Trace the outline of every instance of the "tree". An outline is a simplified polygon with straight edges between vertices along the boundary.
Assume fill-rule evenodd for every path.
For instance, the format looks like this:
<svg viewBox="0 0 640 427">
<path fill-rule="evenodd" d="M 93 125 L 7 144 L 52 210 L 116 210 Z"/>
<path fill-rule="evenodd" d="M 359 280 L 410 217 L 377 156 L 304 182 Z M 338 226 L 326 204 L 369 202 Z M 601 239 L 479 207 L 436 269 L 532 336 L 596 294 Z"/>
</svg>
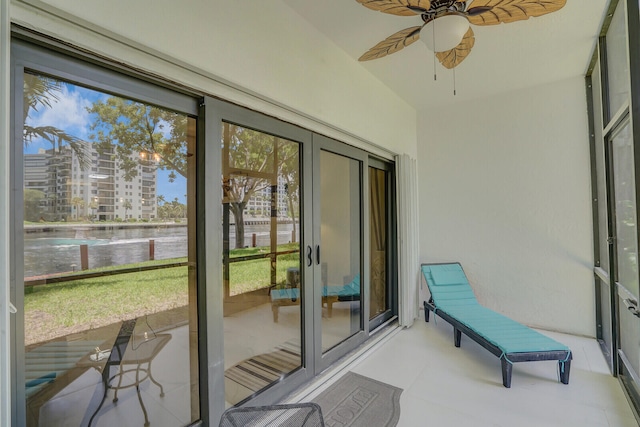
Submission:
<svg viewBox="0 0 640 427">
<path fill-rule="evenodd" d="M 41 209 L 41 202 L 46 199 L 43 191 L 32 189 L 24 189 L 24 220 L 34 222 L 38 221 L 41 217 L 42 212 Z"/>
<path fill-rule="evenodd" d="M 223 162 L 226 162 L 226 172 L 223 184 L 224 198 L 228 203 L 229 208 L 235 219 L 235 247 L 244 247 L 244 210 L 252 196 L 269 185 L 268 177 L 276 171 L 273 170 L 275 137 L 249 129 L 225 123 L 224 128 L 223 153 Z"/>
<path fill-rule="evenodd" d="M 127 219 L 127 213 L 132 207 L 132 206 L 131 202 L 127 199 L 125 199 L 122 204 L 122 206 L 125 210 L 125 219 Z"/>
<path fill-rule="evenodd" d="M 287 215 L 292 219 L 292 242 L 296 242 L 296 219 L 299 214 L 299 172 L 300 168 L 299 161 L 299 150 L 297 144 L 291 143 L 279 147 L 281 151 L 280 158 L 282 159 L 280 167 L 280 173 L 285 182 L 285 192 L 288 204 Z"/>
<path fill-rule="evenodd" d="M 92 198 L 92 199 L 89 204 L 89 208 L 92 209 L 92 221 L 95 217 L 95 211 L 98 207 L 98 201 L 96 197 Z"/>
<path fill-rule="evenodd" d="M 278 176 L 282 175 L 284 170 L 283 166 L 291 163 L 298 158 L 298 143 L 287 141 L 275 136 L 234 125 L 225 123 L 224 127 L 223 150 L 223 161 L 227 162 L 223 183 L 223 193 L 224 199 L 235 219 L 236 247 L 244 247 L 244 211 L 250 199 L 257 193 L 268 187 L 278 186 Z"/>
<path fill-rule="evenodd" d="M 34 112 L 38 112 L 40 108 L 52 108 L 52 103 L 59 100 L 63 85 L 61 81 L 48 77 L 24 73 L 23 94 L 24 101 L 23 110 L 23 141 L 26 146 L 35 139 L 41 138 L 51 143 L 55 152 L 58 152 L 63 144 L 68 144 L 76 154 L 82 171 L 91 163 L 86 151 L 88 143 L 53 126 L 41 126 L 35 127 L 27 124 L 27 122 Z"/>
<path fill-rule="evenodd" d="M 186 217 L 186 204 L 180 203 L 177 197 L 170 202 L 165 202 L 163 196 L 163 205 L 158 207 L 158 217 L 162 219 L 178 219 Z"/>
<path fill-rule="evenodd" d="M 80 208 L 84 207 L 84 199 L 79 197 L 73 197 L 71 200 L 71 204 L 74 208 L 75 212 L 75 219 L 78 220 L 78 212 Z"/>
<path fill-rule="evenodd" d="M 169 181 L 173 182 L 177 173 L 186 178 L 187 172 L 187 135 L 189 122 L 187 116 L 134 101 L 112 96 L 105 101 L 99 100 L 86 110 L 96 115 L 89 129 L 94 132 L 89 138 L 96 141 L 98 152 L 113 152 L 124 173 L 125 181 L 131 181 L 137 174 L 137 166 L 141 164 L 169 170 Z"/>
<path fill-rule="evenodd" d="M 170 204 L 170 214 L 172 218 L 177 219 L 182 218 L 187 215 L 185 215 L 186 211 L 186 207 L 184 204 L 180 203 L 177 197 L 175 197 L 173 201 Z"/>
</svg>

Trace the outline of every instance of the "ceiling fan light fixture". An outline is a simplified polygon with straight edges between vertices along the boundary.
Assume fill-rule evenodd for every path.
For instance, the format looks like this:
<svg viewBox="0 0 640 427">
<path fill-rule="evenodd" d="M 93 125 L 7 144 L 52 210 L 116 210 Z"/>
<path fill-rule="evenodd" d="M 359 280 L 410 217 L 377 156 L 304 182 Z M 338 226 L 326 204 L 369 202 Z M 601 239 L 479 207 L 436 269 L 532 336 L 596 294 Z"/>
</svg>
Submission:
<svg viewBox="0 0 640 427">
<path fill-rule="evenodd" d="M 444 52 L 452 49 L 459 45 L 469 28 L 469 22 L 466 17 L 458 14 L 448 14 L 434 19 L 425 24 L 421 32 L 420 40 L 424 42 L 431 51 L 435 52 Z"/>
</svg>

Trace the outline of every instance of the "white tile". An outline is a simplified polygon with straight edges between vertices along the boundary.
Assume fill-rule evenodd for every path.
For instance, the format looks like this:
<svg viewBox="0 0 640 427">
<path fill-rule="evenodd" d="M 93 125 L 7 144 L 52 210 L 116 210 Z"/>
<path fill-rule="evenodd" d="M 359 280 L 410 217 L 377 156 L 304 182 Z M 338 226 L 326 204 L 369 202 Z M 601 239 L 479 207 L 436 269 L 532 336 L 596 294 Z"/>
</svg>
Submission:
<svg viewBox="0 0 640 427">
<path fill-rule="evenodd" d="M 622 411 L 613 412 L 611 411 L 605 411 L 609 422 L 609 426 L 614 427 L 637 427 L 639 424 L 635 418 L 631 415 L 626 414 L 626 412 Z"/>
<path fill-rule="evenodd" d="M 569 386 L 559 383 L 557 376 L 557 361 L 515 363 L 513 368 L 512 387 L 508 389 L 502 386 L 501 368 L 499 359 L 464 335 L 461 349 L 453 346 L 453 328 L 441 319 L 436 323 L 419 321 L 412 327 L 399 332 L 352 368 L 354 372 L 403 388 L 399 426 L 497 426 L 501 427 L 580 426 L 626 427 L 638 425 L 617 379 L 610 374 L 597 342 L 593 339 L 543 331 L 547 335 L 569 346 L 574 353 Z"/>
<path fill-rule="evenodd" d="M 454 408 L 440 405 L 432 403 L 414 396 L 402 395 L 400 400 L 401 410 L 398 427 L 412 427 L 435 426 L 441 427 L 452 426 L 494 427 L 499 425 L 489 420 L 485 420 L 478 417 L 461 412 Z"/>
<path fill-rule="evenodd" d="M 557 382 L 557 362 L 528 362 L 514 364 L 512 386 L 509 390 L 502 386 L 501 368 L 499 359 L 464 335 L 461 349 L 453 345 L 453 327 L 441 319 L 427 323 L 419 319 L 412 327 L 392 334 L 345 369 L 402 388 L 400 427 L 442 426 L 504 427 L 575 426 L 629 427 L 638 425 L 617 379 L 612 377 L 596 340 L 546 331 L 542 332 L 570 347 L 574 353 L 569 386 Z M 141 392 L 152 426 L 175 426 L 188 424 L 190 416 L 188 372 L 177 367 L 187 365 L 188 347 L 187 328 L 177 328 L 168 344 L 152 362 L 154 377 L 164 386 L 165 396 L 160 398 L 158 387 L 147 379 L 142 383 Z M 41 420 L 48 426 L 78 425 L 86 411 L 99 375 L 92 371 L 41 408 Z M 243 327 L 254 326 L 255 339 L 238 346 L 237 358 L 244 358 L 243 351 L 260 351 L 271 348 L 274 339 L 283 340 L 295 335 L 295 311 L 282 310 L 279 323 L 274 323 L 269 310 L 253 312 L 262 322 L 251 322 Z M 111 390 L 96 425 L 143 425 L 143 416 L 134 387 L 119 392 L 120 401 L 114 405 Z M 239 316 L 224 324 L 226 328 L 248 320 Z M 300 395 L 313 397 L 311 390 L 301 390 Z M 294 319 L 287 321 L 288 314 Z"/>
</svg>

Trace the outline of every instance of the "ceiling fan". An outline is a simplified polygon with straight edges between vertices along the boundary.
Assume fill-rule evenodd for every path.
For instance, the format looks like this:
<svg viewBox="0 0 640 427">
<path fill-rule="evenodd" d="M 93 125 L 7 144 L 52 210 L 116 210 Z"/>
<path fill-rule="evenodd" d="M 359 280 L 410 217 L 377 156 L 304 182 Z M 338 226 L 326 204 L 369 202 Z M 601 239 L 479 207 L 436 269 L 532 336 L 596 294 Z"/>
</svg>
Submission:
<svg viewBox="0 0 640 427">
<path fill-rule="evenodd" d="M 468 0 L 464 1 L 454 0 L 355 0 L 369 9 L 400 16 L 411 16 L 420 15 L 424 24 L 399 31 L 377 44 L 360 57 L 358 61 L 366 61 L 380 58 L 396 52 L 418 40 L 422 36 L 423 40 L 434 53 L 444 67 L 451 69 L 459 65 L 469 54 L 475 42 L 475 36 L 469 24 L 482 26 L 513 22 L 543 15 L 560 10 L 565 4 L 567 0 Z"/>
</svg>

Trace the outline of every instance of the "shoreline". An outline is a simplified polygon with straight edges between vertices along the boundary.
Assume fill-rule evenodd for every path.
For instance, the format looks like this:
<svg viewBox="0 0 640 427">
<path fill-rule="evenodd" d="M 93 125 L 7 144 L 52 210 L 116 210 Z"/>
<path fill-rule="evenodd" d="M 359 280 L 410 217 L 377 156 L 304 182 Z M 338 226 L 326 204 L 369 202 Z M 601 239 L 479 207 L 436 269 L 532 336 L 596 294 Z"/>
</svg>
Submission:
<svg viewBox="0 0 640 427">
<path fill-rule="evenodd" d="M 76 223 L 72 222 L 68 223 L 54 223 L 24 224 L 24 233 L 53 232 L 65 230 L 111 230 L 137 228 L 174 228 L 187 227 L 188 223 L 185 219 L 183 222 L 139 222 L 131 223 L 125 222 L 119 223 L 115 222 L 95 223 Z M 269 225 L 272 221 L 268 218 L 264 219 L 251 219 L 243 221 L 245 225 Z M 294 222 L 290 219 L 278 219 L 277 224 L 290 224 Z M 230 225 L 236 224 L 231 221 Z"/>
<path fill-rule="evenodd" d="M 45 223 L 41 224 L 24 224 L 24 233 L 53 232 L 64 230 L 109 230 L 135 228 L 170 228 L 187 227 L 188 223 L 185 221 L 180 223 L 170 222 L 136 223 L 83 223 L 62 223 L 49 224 Z"/>
</svg>

